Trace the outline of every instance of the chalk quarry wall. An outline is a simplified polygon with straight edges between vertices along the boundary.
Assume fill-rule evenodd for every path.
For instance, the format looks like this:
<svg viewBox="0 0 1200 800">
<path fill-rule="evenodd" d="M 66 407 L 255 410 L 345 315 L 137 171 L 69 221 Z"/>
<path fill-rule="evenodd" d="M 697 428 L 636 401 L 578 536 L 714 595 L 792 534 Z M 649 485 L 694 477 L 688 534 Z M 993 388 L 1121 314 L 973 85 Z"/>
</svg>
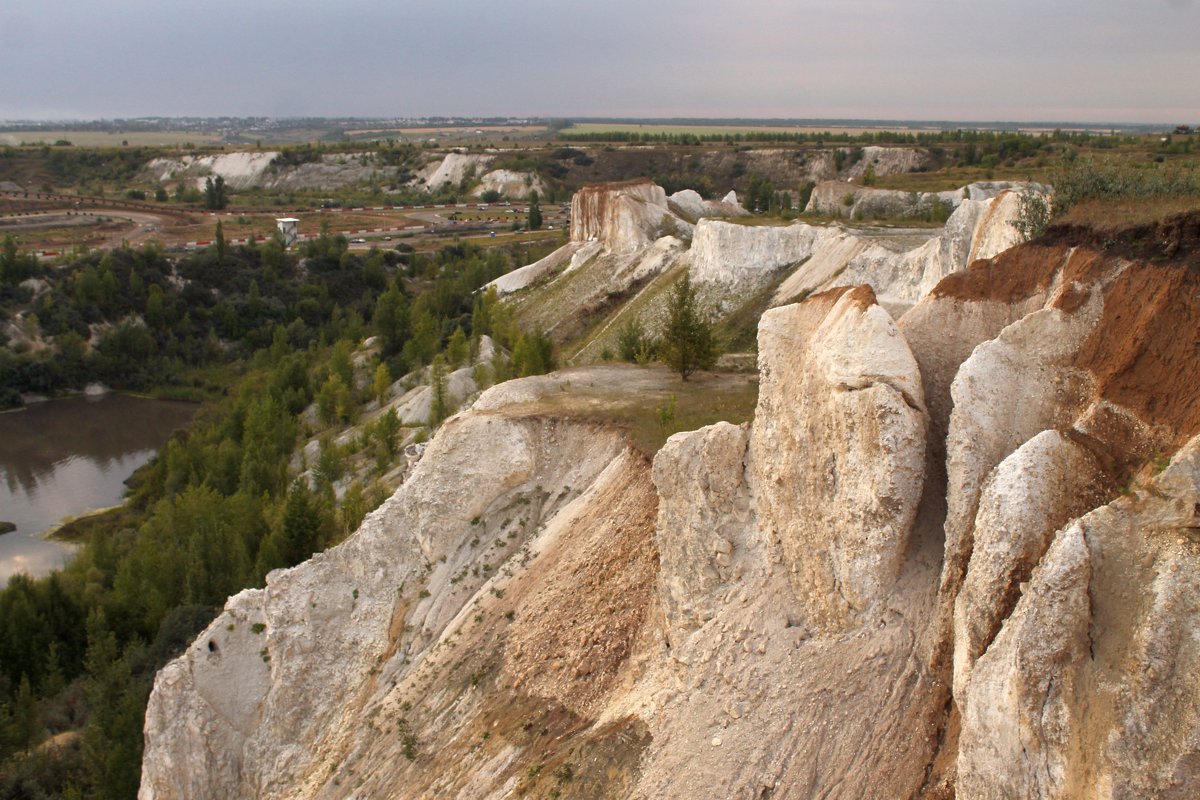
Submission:
<svg viewBox="0 0 1200 800">
<path fill-rule="evenodd" d="M 550 375 L 496 386 L 441 428 L 408 481 L 346 542 L 231 599 L 223 615 L 157 677 L 147 717 L 141 798 L 249 798 L 600 796 L 639 798 L 884 797 L 1193 797 L 1200 793 L 1200 635 L 1200 398 L 1190 387 L 1200 356 L 1200 217 L 1130 233 L 1125 251 L 1070 229 L 975 263 L 939 281 L 897 324 L 867 286 L 834 288 L 766 313 L 759 329 L 760 393 L 754 422 L 675 434 L 650 463 L 611 428 L 546 411 L 569 384 Z"/>
</svg>

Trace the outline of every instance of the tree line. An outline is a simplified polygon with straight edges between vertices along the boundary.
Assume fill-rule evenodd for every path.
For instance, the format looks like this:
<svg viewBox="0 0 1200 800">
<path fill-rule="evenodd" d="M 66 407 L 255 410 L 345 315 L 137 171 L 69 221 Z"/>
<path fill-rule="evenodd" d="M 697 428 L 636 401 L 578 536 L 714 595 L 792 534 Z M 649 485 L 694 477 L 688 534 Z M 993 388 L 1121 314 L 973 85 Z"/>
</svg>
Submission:
<svg viewBox="0 0 1200 800">
<path fill-rule="evenodd" d="M 20 391 L 69 389 L 99 377 L 128 388 L 189 388 L 198 374 L 221 367 L 220 396 L 202 407 L 190 428 L 172 438 L 136 477 L 123 509 L 88 523 L 85 541 L 67 566 L 42 579 L 16 575 L 0 593 L 0 797 L 134 797 L 140 774 L 142 716 L 154 673 L 209 623 L 229 595 L 262 583 L 268 571 L 298 563 L 347 536 L 382 498 L 380 491 L 356 480 L 339 498 L 333 487 L 343 468 L 332 434 L 354 421 L 361 405 L 390 385 L 391 377 L 435 365 L 442 370 L 466 364 L 484 334 L 504 347 L 485 369 L 484 382 L 551 369 L 554 351 L 544 334 L 521 331 L 493 292 L 478 292 L 485 283 L 540 253 L 450 245 L 434 253 L 396 252 L 351 253 L 343 237 L 322 235 L 291 255 L 273 242 L 235 248 L 216 243 L 205 252 L 173 260 L 154 248 L 88 255 L 61 271 L 34 270 L 45 286 L 33 296 L 19 286 L 2 308 L 7 318 L 33 311 L 48 349 L 21 353 L 0 346 L 0 385 Z M 385 413 L 355 438 L 375 460 L 375 475 L 387 471 L 397 453 L 399 421 Z M 295 479 L 299 446 L 312 435 L 323 441 L 309 480 Z M 376 361 L 357 365 L 352 354 L 369 335 L 378 338 Z M 57 748 L 37 748 L 49 735 L 80 733 Z"/>
</svg>

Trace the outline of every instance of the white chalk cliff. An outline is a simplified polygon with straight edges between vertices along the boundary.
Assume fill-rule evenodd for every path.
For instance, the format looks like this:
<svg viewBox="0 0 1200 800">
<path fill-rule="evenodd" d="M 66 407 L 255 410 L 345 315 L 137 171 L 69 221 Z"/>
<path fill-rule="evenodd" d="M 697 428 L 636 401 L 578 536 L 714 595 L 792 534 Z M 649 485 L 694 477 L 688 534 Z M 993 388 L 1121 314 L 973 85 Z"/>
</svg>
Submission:
<svg viewBox="0 0 1200 800">
<path fill-rule="evenodd" d="M 622 431 L 572 414 L 570 399 L 599 375 L 585 370 L 502 383 L 442 427 L 404 485 L 344 543 L 231 599 L 222 615 L 156 679 L 147 715 L 141 798 L 504 798 L 520 796 L 654 798 L 991 798 L 1196 797 L 1200 785 L 1200 399 L 1189 384 L 1199 364 L 1200 278 L 1186 263 L 1200 248 L 1200 221 L 1140 233 L 1153 262 L 1072 232 L 965 265 L 935 283 L 897 323 L 867 285 L 832 288 L 767 312 L 759 325 L 759 397 L 754 420 L 674 434 L 651 462 L 627 444 Z M 579 232 L 613 257 L 642 236 L 613 223 L 634 213 L 658 226 L 659 193 L 640 189 L 625 198 L 598 199 Z"/>
</svg>

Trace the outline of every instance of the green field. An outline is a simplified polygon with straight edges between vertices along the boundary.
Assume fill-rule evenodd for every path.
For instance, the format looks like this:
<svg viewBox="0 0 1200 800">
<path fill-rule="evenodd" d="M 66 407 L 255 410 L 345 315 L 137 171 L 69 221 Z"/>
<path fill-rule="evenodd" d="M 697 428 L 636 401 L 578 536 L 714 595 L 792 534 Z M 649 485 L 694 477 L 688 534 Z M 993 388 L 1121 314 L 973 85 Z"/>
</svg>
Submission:
<svg viewBox="0 0 1200 800">
<path fill-rule="evenodd" d="M 885 128 L 818 126 L 727 125 L 697 125 L 681 124 L 647 125 L 632 123 L 576 123 L 562 132 L 566 134 L 602 134 L 622 132 L 630 132 L 653 135 L 688 134 L 700 136 L 714 135 L 718 136 L 754 133 L 840 133 L 853 135 L 880 130 L 899 131 L 914 131 L 919 129 L 892 126 Z"/>
</svg>

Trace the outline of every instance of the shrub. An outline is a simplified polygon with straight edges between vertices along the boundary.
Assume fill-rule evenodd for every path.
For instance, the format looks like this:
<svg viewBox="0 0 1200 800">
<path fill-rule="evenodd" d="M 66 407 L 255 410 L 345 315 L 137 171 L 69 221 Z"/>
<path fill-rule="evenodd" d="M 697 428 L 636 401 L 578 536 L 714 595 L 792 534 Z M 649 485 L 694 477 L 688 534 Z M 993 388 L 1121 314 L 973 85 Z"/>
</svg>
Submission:
<svg viewBox="0 0 1200 800">
<path fill-rule="evenodd" d="M 617 347 L 621 359 L 628 362 L 635 362 L 639 360 L 639 354 L 643 353 L 650 344 L 643 325 L 636 319 L 630 319 L 617 332 Z"/>
<path fill-rule="evenodd" d="M 1017 218 L 1011 221 L 1012 226 L 1017 229 L 1024 241 L 1030 241 L 1041 235 L 1049 223 L 1051 215 L 1050 208 L 1042 194 L 1032 191 L 1026 191 L 1021 193 L 1019 200 L 1019 208 Z"/>
</svg>

